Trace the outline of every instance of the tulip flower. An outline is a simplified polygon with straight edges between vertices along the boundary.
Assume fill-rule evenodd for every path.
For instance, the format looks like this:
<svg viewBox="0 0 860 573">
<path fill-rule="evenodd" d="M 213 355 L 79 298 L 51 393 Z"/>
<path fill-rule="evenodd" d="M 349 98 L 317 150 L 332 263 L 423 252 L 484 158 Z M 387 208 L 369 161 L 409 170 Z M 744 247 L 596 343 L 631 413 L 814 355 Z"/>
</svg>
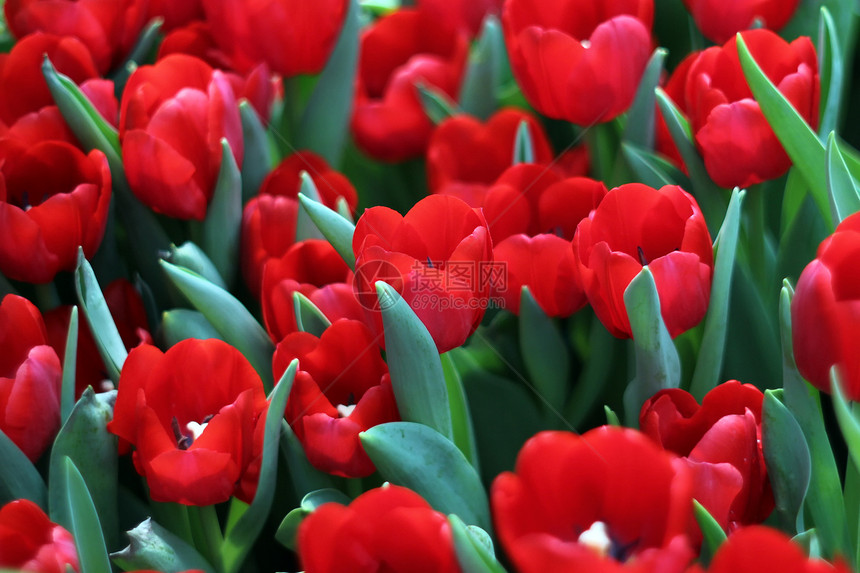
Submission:
<svg viewBox="0 0 860 573">
<path fill-rule="evenodd" d="M 541 114 L 585 126 L 612 120 L 630 106 L 652 50 L 650 34 L 654 9 L 653 0 L 507 0 L 504 5 L 502 19 L 507 48 L 514 74 L 526 98 Z"/>
<path fill-rule="evenodd" d="M 123 162 L 130 187 L 138 198 L 157 212 L 176 218 L 202 220 L 206 214 L 207 205 L 213 194 L 220 168 L 222 154 L 221 139 L 226 137 L 237 163 L 241 165 L 243 154 L 242 130 L 238 109 L 230 83 L 222 72 L 214 70 L 197 58 L 183 55 L 171 55 L 150 66 L 140 67 L 133 73 L 125 87 L 121 104 L 120 128 Z"/>
<path fill-rule="evenodd" d="M 685 6 L 691 14 L 696 25 L 705 37 L 717 44 L 722 44 L 731 39 L 737 33 L 756 27 L 763 27 L 777 32 L 786 25 L 797 10 L 800 0 L 745 0 L 728 3 L 717 0 L 682 0 Z"/>
<path fill-rule="evenodd" d="M 149 0 L 149 6 L 147 22 L 157 17 L 162 19 L 161 31 L 165 33 L 197 21 L 202 21 L 205 17 L 202 0 Z"/>
<path fill-rule="evenodd" d="M 122 369 L 113 420 L 107 424 L 108 430 L 131 443 L 135 450 L 133 456 L 135 468 L 146 480 L 153 501 L 173 502 L 189 505 L 209 505 L 226 501 L 232 496 L 254 456 L 253 439 L 256 424 L 267 404 L 261 380 L 249 362 L 235 348 L 219 340 L 186 339 L 180 342 L 163 353 L 152 345 L 141 345 L 131 351 Z"/>
<path fill-rule="evenodd" d="M 604 426 L 581 435 L 565 432 L 541 432 L 525 443 L 517 458 L 515 472 L 504 472 L 494 480 L 491 491 L 491 503 L 497 532 L 502 545 L 518 570 L 523 573 L 577 571 L 622 571 L 621 565 L 635 562 L 636 571 L 668 573 L 684 571 L 693 554 L 685 533 L 692 518 L 691 480 L 685 464 L 636 431 Z"/>
<path fill-rule="evenodd" d="M 662 317 L 671 336 L 675 337 L 699 323 L 707 310 L 714 262 L 712 243 L 704 218 L 694 198 L 677 186 L 665 186 L 657 190 L 641 184 L 627 184 L 611 190 L 592 213 L 579 224 L 571 245 L 579 265 L 585 292 L 599 319 L 614 336 L 622 338 L 632 336 L 624 300 L 624 292 L 632 279 L 647 265 L 653 274 L 660 300 Z"/>
<path fill-rule="evenodd" d="M 847 398 L 854 401 L 860 400 L 860 356 L 856 351 L 856 342 L 860 333 L 860 322 L 857 318 L 860 311 L 860 280 L 856 272 L 856 264 L 860 255 L 860 214 L 853 214 L 841 222 L 834 233 L 820 244 L 816 258 L 807 265 L 800 276 L 791 305 L 793 350 L 798 369 L 807 380 L 821 390 L 830 393 L 830 369 L 836 365 Z"/>
<path fill-rule="evenodd" d="M 432 572 L 437 573 L 456 573 L 460 571 L 453 548 L 452 531 L 445 516 L 435 510 L 417 494 L 410 490 L 396 485 L 387 485 L 359 495 L 348 507 L 333 502 L 322 505 L 303 521 L 298 531 L 298 551 L 303 570 L 307 573 L 334 573 L 344 571 L 384 571 L 394 573 Z"/>
<path fill-rule="evenodd" d="M 48 344 L 47 334 L 42 317 L 37 308 L 25 298 L 10 294 L 5 296 L 0 304 L 0 430 L 19 447 L 30 460 L 35 462 L 52 442 L 60 426 L 60 390 L 62 382 L 62 367 L 55 351 Z"/>
<path fill-rule="evenodd" d="M 431 14 L 436 18 L 444 21 L 452 28 L 461 28 L 467 30 L 471 36 L 475 36 L 479 33 L 482 23 L 487 16 L 500 14 L 503 0 L 417 0 L 417 6 Z"/>
<path fill-rule="evenodd" d="M 376 470 L 360 443 L 358 434 L 378 424 L 400 420 L 386 364 L 382 359 L 378 344 L 370 330 L 360 321 L 342 319 L 336 321 L 319 337 L 303 332 L 290 333 L 278 344 L 273 361 L 274 378 L 279 378 L 293 359 L 299 358 L 299 366 L 287 405 L 285 416 L 302 445 L 310 463 L 319 470 L 346 477 L 366 477 Z"/>
<path fill-rule="evenodd" d="M 736 40 L 734 36 L 723 45 L 703 50 L 687 72 L 684 107 L 689 116 L 697 144 L 701 150 L 708 173 L 718 185 L 729 188 L 734 186 L 745 187 L 782 176 L 791 165 L 791 161 L 765 118 L 744 77 L 737 50 Z M 820 84 L 816 51 L 809 37 L 801 37 L 789 43 L 770 30 L 757 29 L 740 33 L 748 48 L 767 76 L 814 130 L 818 123 Z"/>
<path fill-rule="evenodd" d="M 47 515 L 34 503 L 24 498 L 6 504 L 0 510 L 0 569 L 10 569 L 38 573 L 66 573 L 68 566 L 77 573 L 80 569 L 76 547 L 71 534 L 64 528 L 50 521 Z"/>
<path fill-rule="evenodd" d="M 763 395 L 756 387 L 733 380 L 719 385 L 708 393 L 699 407 L 692 395 L 680 389 L 661 390 L 643 405 L 639 421 L 640 429 L 665 449 L 681 456 L 687 461 L 694 476 L 694 496 L 726 530 L 733 530 L 743 525 L 760 523 L 766 519 L 775 505 L 761 445 L 761 414 Z"/>
</svg>

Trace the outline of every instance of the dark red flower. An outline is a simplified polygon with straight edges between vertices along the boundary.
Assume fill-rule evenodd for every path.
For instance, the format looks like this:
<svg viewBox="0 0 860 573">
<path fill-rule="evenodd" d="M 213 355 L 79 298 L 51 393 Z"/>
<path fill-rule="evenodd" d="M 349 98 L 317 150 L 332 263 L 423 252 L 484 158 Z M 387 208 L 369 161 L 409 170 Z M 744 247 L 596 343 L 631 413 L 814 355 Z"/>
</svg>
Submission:
<svg viewBox="0 0 860 573">
<path fill-rule="evenodd" d="M 42 317 L 37 308 L 24 298 L 11 294 L 5 296 L 0 304 L 0 430 L 25 453 L 30 460 L 35 462 L 51 443 L 60 426 L 60 392 L 62 380 L 61 365 L 56 353 L 48 344 L 47 336 Z"/>
<path fill-rule="evenodd" d="M 761 445 L 761 414 L 763 393 L 754 386 L 733 380 L 718 386 L 708 393 L 700 407 L 691 394 L 679 389 L 661 390 L 644 404 L 640 413 L 639 423 L 641 430 L 664 448 L 684 458 L 690 467 L 694 480 L 694 498 L 704 505 L 725 530 L 734 529 L 742 525 L 760 523 L 766 519 L 775 506 Z"/>
<path fill-rule="evenodd" d="M 122 369 L 113 420 L 108 423 L 107 429 L 135 447 L 133 458 L 136 469 L 147 481 L 150 497 L 155 501 L 173 502 L 189 505 L 209 505 L 226 501 L 233 495 L 254 455 L 253 438 L 256 423 L 267 405 L 262 384 L 258 374 L 238 350 L 219 340 L 185 339 L 163 353 L 152 345 L 141 345 L 131 351 Z"/>
<path fill-rule="evenodd" d="M 508 52 L 515 77 L 528 101 L 542 114 L 584 126 L 610 120 L 626 110 L 631 103 L 652 50 L 650 33 L 654 9 L 653 0 L 505 0 L 502 19 Z"/>
<path fill-rule="evenodd" d="M 504 0 L 418 0 L 416 4 L 421 10 L 425 11 L 433 17 L 445 22 L 451 28 L 461 28 L 467 30 L 472 37 L 477 35 L 485 18 L 490 15 L 499 15 Z"/>
<path fill-rule="evenodd" d="M 677 186 L 665 186 L 658 190 L 641 184 L 627 184 L 611 190 L 593 212 L 579 224 L 572 246 L 579 265 L 585 292 L 598 318 L 615 337 L 631 337 L 631 331 L 624 300 L 624 291 L 646 263 L 654 277 L 660 300 L 662 316 L 669 332 L 673 337 L 695 326 L 703 318 L 708 306 L 714 261 L 711 239 L 703 216 L 694 198 Z"/>
<path fill-rule="evenodd" d="M 298 547 L 301 563 L 305 573 L 333 573 L 345 571 L 384 571 L 392 573 L 458 573 L 460 569 L 455 556 L 451 529 L 446 517 L 433 509 L 425 500 L 411 490 L 396 485 L 387 485 L 359 495 L 348 507 L 333 502 L 322 505 L 303 521 L 298 531 Z"/>
<path fill-rule="evenodd" d="M 716 0 L 683 0 L 684 4 L 691 14 L 697 26 L 704 36 L 715 43 L 722 44 L 733 38 L 735 34 L 755 27 L 763 27 L 776 32 L 786 25 L 794 14 L 801 0 L 745 0 L 727 3 Z"/>
<path fill-rule="evenodd" d="M 466 36 L 460 31 L 447 28 L 430 14 L 417 9 L 401 9 L 380 19 L 362 33 L 356 98 L 351 127 L 356 144 L 372 157 L 385 161 L 399 161 L 421 155 L 425 150 L 434 126 L 422 106 L 416 84 L 421 83 L 456 100 L 468 51 Z"/>
<path fill-rule="evenodd" d="M 180 27 L 185 26 L 193 22 L 202 21 L 205 17 L 202 0 L 148 0 L 149 6 L 147 20 L 151 20 L 157 17 L 162 18 L 163 22 L 161 30 L 166 33 Z"/>
<path fill-rule="evenodd" d="M 685 105 L 697 143 L 701 150 L 708 173 L 717 184 L 724 187 L 745 187 L 781 176 L 790 166 L 791 162 L 753 97 L 743 74 L 737 50 L 736 39 L 732 38 L 723 45 L 704 50 L 688 70 L 685 94 Z M 814 46 L 808 37 L 800 37 L 789 44 L 775 33 L 765 29 L 742 31 L 742 36 L 751 53 L 768 77 L 813 129 L 817 128 L 820 91 L 817 57 Z"/>
<path fill-rule="evenodd" d="M 103 0 L 7 0 L 4 7 L 6 19 L 13 34 L 19 39 L 35 32 L 45 32 L 59 36 L 69 36 L 77 38 L 87 47 L 97 64 L 99 71 L 104 74 L 118 66 L 133 48 L 145 23 L 147 14 L 147 0 L 116 0 L 107 2 Z"/>
<path fill-rule="evenodd" d="M 111 195 L 111 176 L 105 155 L 96 149 L 86 155 L 71 144 L 58 141 L 46 141 L 20 150 L 0 167 L 0 272 L 12 279 L 36 283 L 50 282 L 60 270 L 73 270 L 77 262 L 78 246 L 82 247 L 86 256 L 91 257 L 100 245 L 106 225 Z"/>
<path fill-rule="evenodd" d="M 229 56 L 232 68 L 244 73 L 264 61 L 271 70 L 285 77 L 290 77 L 300 74 L 313 74 L 322 70 L 326 63 L 338 37 L 347 12 L 349 0 L 322 0 L 310 3 L 305 0 L 203 0 L 206 18 L 211 28 L 214 39 Z"/>
<path fill-rule="evenodd" d="M 227 138 L 237 163 L 241 165 L 243 154 L 242 131 L 238 108 L 230 83 L 222 72 L 214 70 L 197 58 L 177 54 L 166 57 L 153 65 L 139 67 L 129 79 L 123 93 L 120 122 L 123 161 L 130 186 L 139 199 L 158 212 L 176 218 L 202 220 L 206 214 L 207 205 L 213 194 L 221 163 L 221 138 Z"/>
<path fill-rule="evenodd" d="M 629 560 L 635 571 L 668 573 L 684 571 L 693 554 L 685 534 L 692 517 L 691 479 L 685 464 L 636 431 L 605 426 L 581 435 L 565 432 L 541 432 L 525 443 L 518 456 L 515 473 L 505 472 L 496 478 L 491 488 L 491 503 L 497 532 L 502 545 L 520 572 L 606 571 L 627 571 L 622 565 Z"/>
<path fill-rule="evenodd" d="M 360 443 L 358 434 L 378 424 L 400 420 L 398 413 L 387 367 L 381 356 L 378 344 L 370 330 L 360 321 L 342 319 L 336 321 L 319 337 L 303 332 L 290 333 L 278 344 L 273 361 L 274 377 L 279 378 L 293 359 L 299 358 L 299 367 L 287 405 L 285 416 L 302 445 L 310 463 L 319 470 L 346 477 L 366 477 L 376 470 Z"/>
<path fill-rule="evenodd" d="M 843 387 L 849 400 L 860 401 L 860 355 L 856 351 L 856 342 L 860 336 L 860 276 L 857 263 L 860 258 L 860 214 L 853 214 L 840 223 L 835 232 L 820 244 L 816 258 L 808 264 L 800 276 L 791 305 L 793 350 L 798 369 L 805 378 L 822 391 L 830 393 L 830 371 L 833 366 L 837 367 Z"/>
<path fill-rule="evenodd" d="M 530 113 L 514 108 L 506 108 L 496 113 L 484 123 L 468 115 L 457 115 L 442 122 L 433 132 L 427 149 L 427 172 L 430 191 L 457 196 L 476 206 L 470 198 L 481 193 L 512 165 L 516 138 L 520 123 L 526 121 L 534 147 L 535 163 L 544 165 L 552 162 L 553 154 L 544 129 Z"/>
<path fill-rule="evenodd" d="M 371 314 L 371 321 L 377 333 L 382 331 L 375 286 L 376 280 L 384 280 L 397 290 L 427 328 L 441 353 L 461 345 L 478 326 L 486 310 L 492 267 L 492 243 L 487 225 L 481 213 L 457 198 L 441 195 L 432 195 L 421 200 L 404 216 L 384 206 L 367 209 L 357 223 L 353 239 L 353 250 L 356 256 L 355 284 L 359 299 Z"/>
<path fill-rule="evenodd" d="M 47 515 L 34 503 L 24 498 L 6 504 L 0 510 L 0 568 L 40 573 L 66 573 L 68 567 L 77 572 L 80 568 L 75 543 L 70 533 L 62 527 L 50 521 Z"/>
<path fill-rule="evenodd" d="M 301 172 L 305 171 L 310 175 L 318 190 L 323 204 L 333 209 L 337 207 L 338 200 L 342 197 L 353 214 L 357 205 L 357 193 L 347 178 L 331 168 L 323 158 L 309 151 L 291 154 L 285 159 L 263 181 L 257 197 L 250 200 L 244 207 L 242 229 L 242 269 L 245 280 L 253 294 L 259 297 L 264 266 L 268 260 L 282 257 L 296 241 L 296 227 L 299 207 L 297 198 L 301 187 Z"/>
</svg>

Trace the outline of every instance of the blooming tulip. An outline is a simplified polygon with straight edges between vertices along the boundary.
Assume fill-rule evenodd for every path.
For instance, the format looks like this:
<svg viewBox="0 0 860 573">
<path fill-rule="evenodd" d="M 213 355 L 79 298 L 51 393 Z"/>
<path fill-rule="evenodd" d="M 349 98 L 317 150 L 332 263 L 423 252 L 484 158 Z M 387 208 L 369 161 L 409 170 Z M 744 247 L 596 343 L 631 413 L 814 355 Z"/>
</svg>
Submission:
<svg viewBox="0 0 860 573">
<path fill-rule="evenodd" d="M 9 503 L 0 508 L 0 568 L 39 573 L 66 573 L 68 567 L 77 572 L 80 568 L 74 540 L 67 530 L 51 521 L 45 513 L 34 503 L 24 498 Z"/>
</svg>

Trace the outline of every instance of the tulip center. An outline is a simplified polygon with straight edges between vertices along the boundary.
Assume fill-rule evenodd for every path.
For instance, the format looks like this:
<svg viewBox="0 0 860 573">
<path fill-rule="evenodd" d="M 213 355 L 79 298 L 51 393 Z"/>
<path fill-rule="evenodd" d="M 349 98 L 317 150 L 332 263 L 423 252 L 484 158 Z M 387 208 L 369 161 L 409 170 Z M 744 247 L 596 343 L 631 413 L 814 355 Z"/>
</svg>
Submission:
<svg viewBox="0 0 860 573">
<path fill-rule="evenodd" d="M 590 40 L 586 39 L 579 41 L 583 48 L 587 49 L 590 48 L 591 44 Z"/>
<path fill-rule="evenodd" d="M 637 251 L 640 263 L 644 266 L 648 266 L 648 261 L 641 246 L 637 246 Z"/>
<path fill-rule="evenodd" d="M 603 557 L 608 557 L 620 562 L 624 562 L 629 556 L 632 548 L 634 544 L 623 546 L 614 540 L 612 538 L 605 523 L 601 521 L 595 521 L 589 528 L 581 533 L 577 541 L 578 543 L 587 547 L 598 554 Z"/>
<path fill-rule="evenodd" d="M 356 406 L 354 395 L 350 391 L 346 405 L 342 404 L 338 404 L 336 407 L 337 412 L 341 418 L 346 418 L 350 416 L 353 412 Z"/>
<path fill-rule="evenodd" d="M 171 423 L 172 428 L 179 450 L 187 450 L 202 434 L 207 426 L 213 415 L 208 415 L 203 418 L 202 424 L 192 420 L 186 424 L 186 431 L 183 433 L 177 418 L 173 417 Z"/>
</svg>

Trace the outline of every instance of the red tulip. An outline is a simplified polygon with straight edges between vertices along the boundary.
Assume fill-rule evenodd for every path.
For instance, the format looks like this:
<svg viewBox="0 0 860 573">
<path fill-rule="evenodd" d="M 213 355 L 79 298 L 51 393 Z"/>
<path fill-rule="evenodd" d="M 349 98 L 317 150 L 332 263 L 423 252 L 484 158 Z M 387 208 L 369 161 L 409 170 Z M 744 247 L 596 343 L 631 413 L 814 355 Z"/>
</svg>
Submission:
<svg viewBox="0 0 860 573">
<path fill-rule="evenodd" d="M 77 263 L 78 247 L 82 246 L 86 256 L 91 257 L 100 245 L 106 225 L 111 194 L 111 176 L 105 156 L 97 149 L 86 155 L 67 142 L 46 141 L 21 150 L 0 166 L 0 272 L 12 279 L 36 283 L 50 282 L 59 271 L 74 269 Z"/>
<path fill-rule="evenodd" d="M 300 74 L 315 74 L 323 69 L 339 35 L 347 12 L 349 0 L 321 0 L 311 3 L 301 0 L 203 0 L 206 18 L 211 28 L 214 39 L 229 56 L 233 68 L 244 73 L 264 61 L 270 69 L 284 77 L 290 77 Z"/>
<path fill-rule="evenodd" d="M 141 345 L 131 351 L 122 369 L 113 420 L 108 423 L 107 429 L 135 447 L 133 458 L 136 469 L 147 481 L 150 496 L 154 501 L 173 502 L 189 505 L 209 505 L 226 501 L 233 495 L 254 455 L 253 440 L 255 426 L 266 405 L 262 383 L 257 373 L 238 350 L 219 340 L 186 339 L 176 344 L 164 353 L 152 345 Z"/>
<path fill-rule="evenodd" d="M 478 326 L 486 309 L 492 270 L 492 245 L 487 225 L 482 215 L 457 198 L 440 195 L 433 195 L 420 201 L 404 216 L 386 207 L 374 207 L 366 210 L 357 223 L 353 239 L 353 248 L 356 258 L 355 283 L 359 299 L 371 313 L 376 333 L 381 332 L 381 315 L 378 309 L 375 285 L 376 280 L 384 280 L 397 290 L 427 328 L 441 353 L 461 345 Z"/>
<path fill-rule="evenodd" d="M 238 108 L 229 81 L 222 72 L 215 70 L 196 58 L 183 55 L 171 55 L 153 65 L 138 68 L 129 79 L 123 93 L 120 122 L 123 161 L 130 186 L 139 199 L 158 212 L 176 218 L 201 220 L 205 217 L 207 205 L 212 196 L 221 165 L 221 138 L 227 138 L 237 163 L 241 165 L 243 153 L 242 131 Z"/>
<path fill-rule="evenodd" d="M 734 36 L 722 46 L 713 47 L 703 51 L 689 69 L 685 92 L 685 107 L 688 114 L 709 175 L 719 185 L 725 187 L 745 187 L 781 176 L 790 166 L 791 162 L 754 99 L 743 74 Z M 766 28 L 742 32 L 742 36 L 751 53 L 768 77 L 814 130 L 817 126 L 820 91 L 816 51 L 809 38 L 802 37 L 788 43 Z"/>
<path fill-rule="evenodd" d="M 712 243 L 705 221 L 694 198 L 676 186 L 665 186 L 658 190 L 639 184 L 626 184 L 610 191 L 592 213 L 579 224 L 572 246 L 579 265 L 585 292 L 599 319 L 614 336 L 623 338 L 632 336 L 624 300 L 624 292 L 632 279 L 647 265 L 653 274 L 660 300 L 662 317 L 671 336 L 675 336 L 695 326 L 703 318 L 708 306 L 714 261 Z"/>
<path fill-rule="evenodd" d="M 745 0 L 729 3 L 712 0 L 683 0 L 684 4 L 691 14 L 697 26 L 704 36 L 715 43 L 722 44 L 733 38 L 736 33 L 755 27 L 763 27 L 776 32 L 786 25 L 795 13 L 800 0 Z"/>
<path fill-rule="evenodd" d="M 332 573 L 346 571 L 384 571 L 392 573 L 455 573 L 460 571 L 454 551 L 451 528 L 445 516 L 435 510 L 417 494 L 401 486 L 387 485 L 359 495 L 348 507 L 333 502 L 322 505 L 303 521 L 298 531 L 298 550 L 303 570 L 307 573 Z"/>
<path fill-rule="evenodd" d="M 491 488 L 491 503 L 497 532 L 502 545 L 518 570 L 522 572 L 603 571 L 626 571 L 625 562 L 635 566 L 635 571 L 668 573 L 684 571 L 693 554 L 685 534 L 692 517 L 691 479 L 685 464 L 636 431 L 603 426 L 582 435 L 564 432 L 541 432 L 525 443 L 517 458 L 515 473 L 505 472 L 496 478 Z"/>
<path fill-rule="evenodd" d="M 686 84 L 689 71 L 701 51 L 696 51 L 689 54 L 679 63 L 663 86 L 665 92 L 685 117 L 687 113 L 685 94 Z M 671 135 L 663 115 L 658 106 L 656 116 L 656 130 L 655 145 L 656 149 L 673 162 L 686 174 L 687 168 Z"/>
<path fill-rule="evenodd" d="M 830 393 L 830 370 L 835 365 L 848 400 L 860 401 L 860 355 L 856 351 L 856 342 L 860 333 L 860 277 L 857 273 L 857 262 L 860 255 L 860 214 L 853 214 L 840 223 L 835 232 L 821 243 L 817 252 L 817 258 L 810 262 L 800 276 L 791 305 L 793 349 L 798 369 L 806 379 L 822 391 Z"/>
<path fill-rule="evenodd" d="M 480 32 L 483 21 L 489 15 L 499 15 L 504 0 L 418 0 L 417 4 L 419 8 L 433 15 L 433 17 L 446 22 L 449 27 L 466 29 L 471 36 L 475 36 Z"/>
<path fill-rule="evenodd" d="M 74 540 L 69 532 L 62 527 L 50 521 L 47 515 L 34 503 L 24 498 L 6 504 L 0 510 L 0 568 L 40 573 L 66 573 L 68 567 L 77 572 L 80 568 Z"/>
<path fill-rule="evenodd" d="M 0 430 L 28 456 L 34 463 L 52 442 L 60 426 L 60 392 L 62 380 L 62 368 L 56 353 L 48 344 L 46 331 L 42 317 L 37 308 L 24 298 L 11 294 L 5 296 L 0 304 Z"/>
<path fill-rule="evenodd" d="M 147 20 L 150 21 L 157 17 L 162 18 L 163 22 L 161 29 L 165 33 L 197 21 L 202 21 L 205 17 L 202 0 L 148 0 L 149 6 Z"/>
<path fill-rule="evenodd" d="M 466 36 L 459 31 L 448 29 L 428 12 L 412 9 L 401 9 L 380 19 L 362 33 L 356 98 L 351 128 L 356 143 L 364 152 L 380 160 L 394 162 L 416 157 L 424 153 L 434 126 L 422 106 L 416 86 L 419 82 L 456 100 L 468 51 Z"/>
<path fill-rule="evenodd" d="M 652 0 L 506 0 L 502 18 L 508 52 L 515 77 L 528 101 L 542 114 L 584 126 L 611 120 L 630 106 L 652 50 L 650 34 L 654 8 Z"/>
<path fill-rule="evenodd" d="M 552 162 L 553 154 L 545 132 L 539 122 L 530 114 L 515 108 L 506 108 L 496 113 L 484 123 L 467 115 L 458 115 L 445 120 L 433 132 L 427 149 L 427 172 L 430 191 L 457 196 L 476 206 L 469 198 L 479 194 L 512 165 L 517 132 L 521 122 L 526 121 L 533 143 L 536 163 L 544 165 Z"/>
<path fill-rule="evenodd" d="M 681 456 L 686 460 L 694 477 L 694 498 L 704 505 L 725 530 L 734 529 L 742 525 L 759 523 L 768 517 L 774 506 L 774 502 L 761 445 L 761 413 L 763 394 L 756 387 L 733 380 L 719 385 L 704 397 L 701 408 L 691 394 L 679 389 L 661 390 L 644 404 L 640 413 L 639 425 L 642 431 L 665 449 Z"/>
<path fill-rule="evenodd" d="M 273 361 L 273 369 L 276 378 L 280 377 L 294 358 L 299 358 L 299 367 L 286 408 L 286 416 L 312 465 L 322 471 L 346 477 L 367 477 L 376 469 L 359 442 L 359 433 L 381 423 L 400 421 L 387 367 L 381 356 L 378 344 L 370 330 L 360 321 L 343 319 L 335 321 L 319 338 L 306 332 L 297 332 L 287 335 L 278 345 Z"/>
<path fill-rule="evenodd" d="M 147 0 L 115 0 L 108 2 L 101 0 L 7 0 L 4 7 L 6 19 L 13 34 L 19 39 L 35 32 L 45 32 L 59 36 L 75 37 L 86 45 L 97 64 L 99 71 L 104 74 L 120 65 L 134 46 L 146 21 L 147 11 Z"/>
</svg>

